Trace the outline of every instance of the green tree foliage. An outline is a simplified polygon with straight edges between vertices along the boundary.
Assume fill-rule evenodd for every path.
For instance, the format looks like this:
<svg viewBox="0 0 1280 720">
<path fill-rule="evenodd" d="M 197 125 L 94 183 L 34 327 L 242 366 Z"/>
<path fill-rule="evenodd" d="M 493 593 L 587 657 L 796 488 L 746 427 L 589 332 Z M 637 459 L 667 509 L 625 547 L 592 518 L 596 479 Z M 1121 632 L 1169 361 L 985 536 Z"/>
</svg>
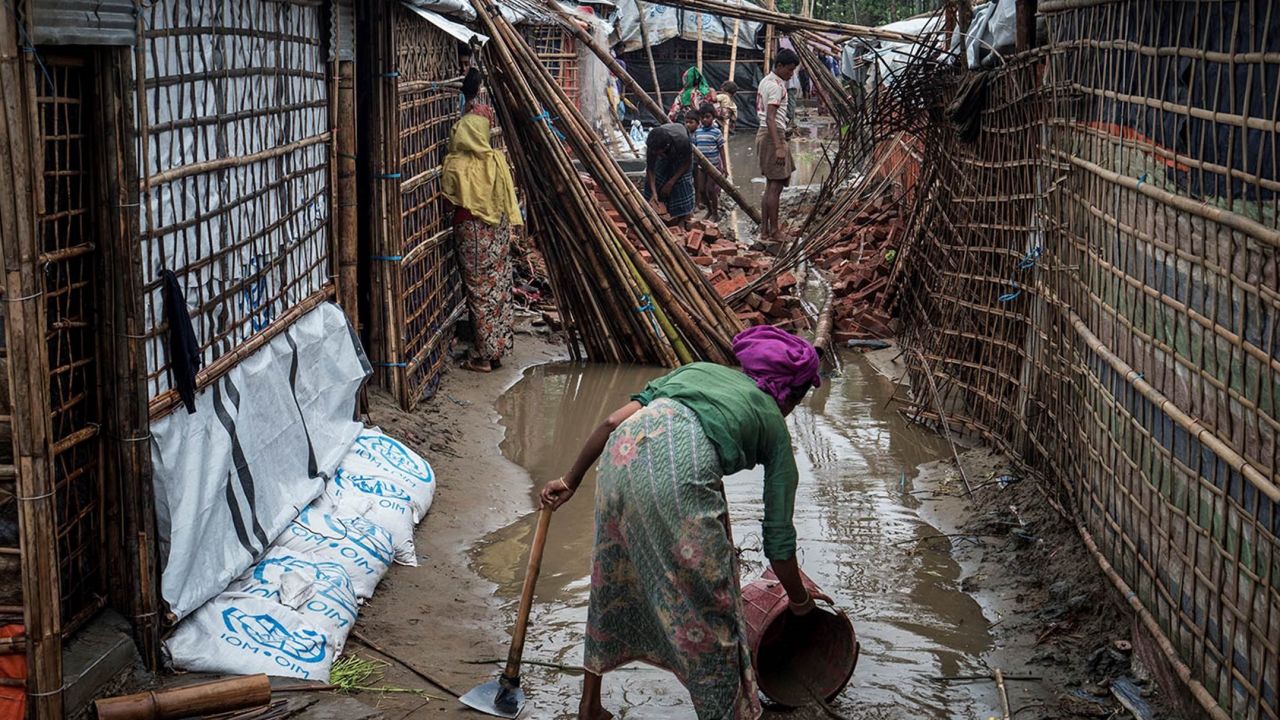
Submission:
<svg viewBox="0 0 1280 720">
<path fill-rule="evenodd" d="M 936 9 L 942 5 L 942 0 L 808 0 L 812 5 L 814 17 L 835 21 L 870 26 L 880 25 L 899 20 Z M 776 0 L 779 11 L 799 14 L 803 12 L 806 0 Z"/>
</svg>

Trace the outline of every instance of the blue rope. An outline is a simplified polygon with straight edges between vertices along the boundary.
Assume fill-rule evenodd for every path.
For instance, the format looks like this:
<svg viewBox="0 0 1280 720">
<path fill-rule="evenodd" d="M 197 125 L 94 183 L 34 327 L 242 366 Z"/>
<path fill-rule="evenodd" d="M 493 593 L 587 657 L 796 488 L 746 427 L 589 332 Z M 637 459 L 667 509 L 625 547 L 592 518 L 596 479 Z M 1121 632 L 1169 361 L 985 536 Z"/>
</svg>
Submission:
<svg viewBox="0 0 1280 720">
<path fill-rule="evenodd" d="M 399 179 L 402 177 L 402 173 L 397 172 L 395 173 L 389 173 L 379 174 L 377 177 L 384 180 L 395 179 Z"/>
<path fill-rule="evenodd" d="M 660 334 L 660 329 L 655 316 L 655 308 L 649 295 L 644 293 L 639 300 L 641 304 L 637 307 L 633 308 L 633 312 L 640 313 L 648 313 L 650 321 L 655 332 Z"/>
<path fill-rule="evenodd" d="M 1028 270 L 1034 267 L 1043 254 L 1043 247 L 1039 246 L 1035 246 L 1028 251 L 1024 257 L 1019 263 L 1018 268 L 1021 270 Z"/>
<path fill-rule="evenodd" d="M 394 362 L 390 363 L 386 362 L 377 363 L 378 366 L 385 367 L 390 367 L 403 368 L 407 367 L 407 363 L 401 362 Z"/>
<path fill-rule="evenodd" d="M 998 297 L 999 301 L 1003 303 L 1011 302 L 1019 297 L 1022 291 L 1018 283 L 1011 280 L 1010 283 L 1011 287 L 1014 288 L 1013 292 L 1003 294 Z"/>
<path fill-rule="evenodd" d="M 400 255 L 375 255 L 370 258 L 374 260 L 385 261 L 399 262 L 404 258 Z"/>
<path fill-rule="evenodd" d="M 388 78 L 397 78 L 401 76 L 400 70 L 393 70 L 395 71 L 384 72 L 381 77 Z"/>
<path fill-rule="evenodd" d="M 567 137 L 555 127 L 554 122 L 559 117 L 553 117 L 545 109 L 541 112 L 529 119 L 534 123 L 541 121 L 547 125 L 561 142 Z"/>
</svg>

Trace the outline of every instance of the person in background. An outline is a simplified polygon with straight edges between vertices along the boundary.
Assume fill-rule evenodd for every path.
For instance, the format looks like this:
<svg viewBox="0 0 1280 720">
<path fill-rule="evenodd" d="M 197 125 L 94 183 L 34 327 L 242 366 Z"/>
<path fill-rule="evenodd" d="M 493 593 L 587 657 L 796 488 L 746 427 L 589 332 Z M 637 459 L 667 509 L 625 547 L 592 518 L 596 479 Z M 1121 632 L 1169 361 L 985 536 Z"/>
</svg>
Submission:
<svg viewBox="0 0 1280 720">
<path fill-rule="evenodd" d="M 698 110 L 691 110 L 682 114 L 680 119 L 690 137 L 691 142 L 700 122 Z"/>
<path fill-rule="evenodd" d="M 693 146 L 706 157 L 719 171 L 724 172 L 723 152 L 725 143 L 723 134 L 717 122 L 715 105 L 705 102 L 698 113 L 699 123 L 692 135 Z M 708 218 L 714 220 L 718 218 L 720 187 L 700 166 L 696 168 L 695 187 L 698 203 L 706 208 Z"/>
<path fill-rule="evenodd" d="M 757 111 L 762 120 L 756 138 L 756 149 L 761 171 L 767 182 L 762 204 L 761 239 L 766 242 L 776 241 L 779 231 L 778 217 L 781 192 L 789 182 L 794 169 L 794 162 L 789 149 L 786 134 L 789 118 L 787 84 L 794 74 L 799 64 L 798 56 L 793 50 L 783 49 L 777 54 L 772 71 L 761 80 L 757 92 Z"/>
<path fill-rule="evenodd" d="M 679 122 L 672 122 L 652 129 L 646 139 L 646 173 L 644 195 L 660 212 L 664 211 L 673 218 L 683 221 L 695 210 L 692 145 L 686 126 Z"/>
<path fill-rule="evenodd" d="M 711 88 L 696 66 L 686 69 L 682 79 L 683 87 L 673 103 L 669 112 L 669 119 L 673 122 L 678 122 L 681 115 L 690 111 L 696 112 L 705 98 L 711 94 Z"/>
<path fill-rule="evenodd" d="M 588 469 L 600 460 L 595 496 L 595 527 L 579 720 L 606 720 L 612 716 L 601 704 L 602 675 L 636 660 L 672 671 L 690 693 L 698 720 L 754 720 L 762 714 L 743 612 L 737 557 L 732 539 L 723 477 L 762 464 L 763 550 L 790 601 L 785 633 L 806 624 L 801 618 L 817 611 L 796 560 L 795 495 L 799 477 L 786 419 L 811 389 L 821 384 L 819 355 L 811 343 L 774 327 L 761 324 L 736 335 L 731 347 L 741 369 L 705 362 L 691 363 L 655 380 L 609 416 L 588 438 L 573 465 L 563 477 L 545 484 L 540 493 L 541 506 L 556 510 L 573 497 Z"/>
<path fill-rule="evenodd" d="M 480 74 L 473 68 L 464 80 L 465 106 L 470 109 L 452 128 L 447 154 L 442 163 L 441 186 L 443 195 L 454 207 L 453 223 L 474 337 L 470 355 L 463 368 L 487 373 L 500 364 L 502 356 L 513 346 L 512 268 L 510 258 L 510 226 L 523 223 L 506 157 L 491 146 L 492 110 L 476 101 L 480 86 Z"/>
<path fill-rule="evenodd" d="M 482 75 L 479 69 L 471 66 L 464 77 L 462 85 L 461 111 L 464 116 L 469 113 L 479 114 L 488 119 L 491 125 L 496 122 L 494 112 L 491 106 L 479 102 L 478 98 L 482 85 Z"/>
<path fill-rule="evenodd" d="M 732 81 L 726 81 L 715 95 L 715 100 L 720 118 L 724 123 L 724 132 L 727 134 L 732 132 L 736 126 L 737 110 L 735 95 L 738 91 L 738 86 Z"/>
</svg>

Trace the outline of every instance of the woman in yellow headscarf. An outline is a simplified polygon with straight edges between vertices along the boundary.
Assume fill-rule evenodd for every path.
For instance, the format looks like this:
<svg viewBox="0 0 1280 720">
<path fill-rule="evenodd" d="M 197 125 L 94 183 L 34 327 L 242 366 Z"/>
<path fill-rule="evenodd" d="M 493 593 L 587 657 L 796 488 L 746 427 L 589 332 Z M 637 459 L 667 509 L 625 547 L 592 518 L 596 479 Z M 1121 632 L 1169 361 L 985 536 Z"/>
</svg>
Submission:
<svg viewBox="0 0 1280 720">
<path fill-rule="evenodd" d="M 512 271 L 510 259 L 510 226 L 523 224 L 506 157 L 490 145 L 491 113 L 486 106 L 475 103 L 480 84 L 480 74 L 473 68 L 464 81 L 467 111 L 452 129 L 448 152 L 442 165 L 442 192 L 454 207 L 454 233 L 457 240 L 474 339 L 470 357 L 464 367 L 481 372 L 489 372 L 513 345 Z"/>
</svg>

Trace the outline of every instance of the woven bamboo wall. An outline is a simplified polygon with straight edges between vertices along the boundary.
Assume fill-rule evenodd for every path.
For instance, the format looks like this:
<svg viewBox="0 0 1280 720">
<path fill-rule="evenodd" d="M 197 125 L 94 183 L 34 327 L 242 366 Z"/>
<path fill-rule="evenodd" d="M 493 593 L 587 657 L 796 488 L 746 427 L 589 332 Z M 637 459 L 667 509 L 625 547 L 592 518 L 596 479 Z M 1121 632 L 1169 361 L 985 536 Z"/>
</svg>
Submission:
<svg viewBox="0 0 1280 720">
<path fill-rule="evenodd" d="M 460 116 L 462 72 L 455 39 L 397 2 L 380 6 L 373 46 L 380 120 L 375 135 L 373 207 L 379 209 L 373 222 L 374 280 L 377 291 L 372 298 L 372 336 L 370 348 L 379 379 L 407 410 L 434 393 L 447 361 L 455 323 L 466 306 L 447 200 L 441 192 L 441 166 L 448 149 L 449 134 Z"/>
<path fill-rule="evenodd" d="M 520 32 L 558 84 L 575 104 L 580 107 L 580 90 L 579 63 L 576 40 L 569 31 L 558 25 L 529 24 L 520 27 Z"/>
<path fill-rule="evenodd" d="M 330 180 L 330 125 L 326 68 L 328 31 L 322 5 L 308 0 L 162 0 L 142 6 L 140 20 L 144 40 L 139 52 L 140 160 L 143 170 L 142 244 L 149 384 L 155 412 L 172 398 L 165 343 L 160 271 L 172 269 L 183 289 L 206 367 L 235 364 L 238 351 L 247 349 L 329 294 Z"/>
<path fill-rule="evenodd" d="M 931 374 L 950 422 L 979 433 L 1053 479 L 1124 596 L 1151 628 L 1168 639 L 1176 662 L 1188 668 L 1191 689 L 1217 718 L 1280 718 L 1280 458 L 1277 437 L 1280 426 L 1280 280 L 1277 276 L 1280 105 L 1280 9 L 1268 1 L 1234 3 L 1050 0 L 1040 4 L 1049 24 L 1049 46 L 1011 61 L 990 78 L 978 136 L 969 142 L 954 133 L 947 146 L 927 155 L 921 171 L 930 195 L 905 256 L 911 266 L 901 306 L 918 381 Z M 936 418 L 934 401 L 918 396 L 922 414 Z"/>
</svg>

